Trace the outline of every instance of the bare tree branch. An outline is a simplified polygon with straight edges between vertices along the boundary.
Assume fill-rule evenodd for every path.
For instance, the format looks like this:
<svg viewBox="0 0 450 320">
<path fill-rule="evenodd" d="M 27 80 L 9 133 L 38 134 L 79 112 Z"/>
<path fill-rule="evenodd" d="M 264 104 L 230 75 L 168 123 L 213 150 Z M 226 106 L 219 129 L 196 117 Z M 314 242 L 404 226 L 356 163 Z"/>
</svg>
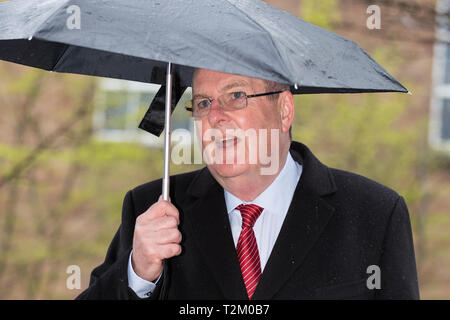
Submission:
<svg viewBox="0 0 450 320">
<path fill-rule="evenodd" d="M 28 155 L 22 160 L 15 164 L 9 172 L 0 178 L 0 189 L 6 184 L 17 178 L 23 174 L 23 172 L 33 165 L 37 158 L 41 153 L 49 148 L 62 136 L 66 133 L 80 120 L 88 113 L 91 103 L 81 104 L 73 114 L 71 118 L 64 122 L 50 134 L 42 139 L 34 149 L 28 153 Z M 84 96 L 81 101 L 91 101 L 95 90 L 91 85 L 89 90 L 84 91 Z"/>
</svg>

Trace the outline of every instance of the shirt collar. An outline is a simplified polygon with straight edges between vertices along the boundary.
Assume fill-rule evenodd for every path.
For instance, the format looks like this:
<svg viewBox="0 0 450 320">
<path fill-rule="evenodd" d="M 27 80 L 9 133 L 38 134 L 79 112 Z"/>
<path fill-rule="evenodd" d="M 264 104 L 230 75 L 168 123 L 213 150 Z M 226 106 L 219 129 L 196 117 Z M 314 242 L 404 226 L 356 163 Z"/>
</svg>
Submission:
<svg viewBox="0 0 450 320">
<path fill-rule="evenodd" d="M 286 162 L 283 168 L 273 182 L 259 195 L 252 202 L 246 202 L 241 200 L 226 190 L 224 188 L 224 194 L 228 215 L 240 204 L 248 204 L 252 203 L 264 208 L 266 212 L 274 213 L 286 211 L 290 204 L 302 171 L 302 166 L 293 160 L 292 156 L 288 153 Z"/>
</svg>

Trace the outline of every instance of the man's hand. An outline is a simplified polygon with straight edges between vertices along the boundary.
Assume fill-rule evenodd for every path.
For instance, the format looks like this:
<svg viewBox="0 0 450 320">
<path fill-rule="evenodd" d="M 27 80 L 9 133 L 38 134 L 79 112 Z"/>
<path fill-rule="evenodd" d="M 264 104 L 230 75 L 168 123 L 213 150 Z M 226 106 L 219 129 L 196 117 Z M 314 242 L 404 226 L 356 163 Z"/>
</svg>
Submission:
<svg viewBox="0 0 450 320">
<path fill-rule="evenodd" d="M 143 279 L 154 282 L 162 272 L 162 264 L 163 260 L 181 254 L 181 248 L 180 244 L 182 236 L 178 229 L 179 219 L 179 213 L 175 206 L 160 197 L 158 201 L 151 206 L 147 211 L 137 217 L 136 222 L 133 241 L 132 262 L 133 269 L 136 274 Z"/>
</svg>

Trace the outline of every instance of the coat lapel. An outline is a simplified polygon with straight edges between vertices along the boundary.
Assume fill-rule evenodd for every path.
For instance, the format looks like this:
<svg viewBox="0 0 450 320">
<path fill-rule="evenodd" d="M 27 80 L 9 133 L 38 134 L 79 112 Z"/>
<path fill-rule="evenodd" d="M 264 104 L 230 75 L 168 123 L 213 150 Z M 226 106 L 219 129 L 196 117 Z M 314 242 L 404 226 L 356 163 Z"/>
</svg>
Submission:
<svg viewBox="0 0 450 320">
<path fill-rule="evenodd" d="M 188 208 L 184 210 L 184 215 L 189 223 L 195 239 L 205 260 L 224 295 L 225 299 L 248 299 L 235 249 L 224 197 L 223 189 L 213 178 L 207 169 L 204 169 L 188 189 L 188 193 L 197 198 Z"/>
<path fill-rule="evenodd" d="M 309 251 L 311 250 L 325 228 L 334 211 L 333 207 L 320 197 L 335 191 L 336 187 L 327 167 L 320 163 L 304 145 L 293 143 L 291 153 L 294 159 L 303 164 L 303 172 L 295 191 L 293 199 L 278 237 L 252 299 L 271 299 L 301 265 Z M 300 150 L 299 154 L 294 150 Z"/>
</svg>

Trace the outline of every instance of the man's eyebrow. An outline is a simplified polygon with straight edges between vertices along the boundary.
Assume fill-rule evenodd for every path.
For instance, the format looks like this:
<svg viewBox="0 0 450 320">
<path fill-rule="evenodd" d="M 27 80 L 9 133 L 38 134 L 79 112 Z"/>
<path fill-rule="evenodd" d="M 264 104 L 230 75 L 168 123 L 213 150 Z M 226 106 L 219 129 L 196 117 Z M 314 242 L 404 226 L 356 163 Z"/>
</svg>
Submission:
<svg viewBox="0 0 450 320">
<path fill-rule="evenodd" d="M 192 100 L 194 100 L 200 98 L 205 98 L 209 99 L 210 97 L 208 95 L 202 94 L 195 94 L 194 96 L 193 94 Z"/>
<path fill-rule="evenodd" d="M 233 82 L 226 85 L 222 87 L 219 91 L 221 92 L 225 92 L 233 88 L 238 87 L 248 86 L 249 84 L 247 81 L 243 80 L 238 80 L 240 81 Z M 201 93 L 193 95 L 192 99 L 203 98 L 209 98 L 211 97 L 205 94 L 199 94 Z"/>
<path fill-rule="evenodd" d="M 248 84 L 249 83 L 243 80 L 241 80 L 239 81 L 233 82 L 229 84 L 226 85 L 219 90 L 223 92 L 226 91 L 227 91 L 233 88 L 238 87 L 247 86 Z"/>
</svg>

